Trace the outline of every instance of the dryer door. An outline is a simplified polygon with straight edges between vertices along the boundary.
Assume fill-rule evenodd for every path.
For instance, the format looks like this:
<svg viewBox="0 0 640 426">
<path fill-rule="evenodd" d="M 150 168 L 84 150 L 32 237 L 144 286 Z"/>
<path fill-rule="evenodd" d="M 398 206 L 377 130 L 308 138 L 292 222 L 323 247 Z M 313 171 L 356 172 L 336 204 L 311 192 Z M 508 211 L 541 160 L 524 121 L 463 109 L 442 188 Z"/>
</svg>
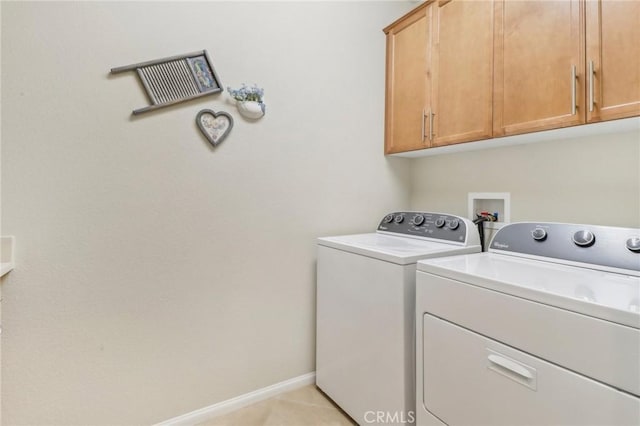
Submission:
<svg viewBox="0 0 640 426">
<path fill-rule="evenodd" d="M 640 424 L 640 399 L 507 346 L 426 313 L 422 325 L 424 406 L 433 414 L 450 426 L 461 425 L 576 425 L 596 424 L 617 425 Z"/>
</svg>

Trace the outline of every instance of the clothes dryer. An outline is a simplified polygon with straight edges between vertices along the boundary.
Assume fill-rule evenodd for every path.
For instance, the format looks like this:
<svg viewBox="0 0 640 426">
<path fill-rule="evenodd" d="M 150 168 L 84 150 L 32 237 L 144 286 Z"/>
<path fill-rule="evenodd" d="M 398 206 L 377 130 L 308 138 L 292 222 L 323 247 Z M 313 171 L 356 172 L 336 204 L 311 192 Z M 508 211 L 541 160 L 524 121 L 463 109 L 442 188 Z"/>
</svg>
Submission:
<svg viewBox="0 0 640 426">
<path fill-rule="evenodd" d="M 522 425 L 640 425 L 640 229 L 557 223 L 526 222 L 506 225 L 495 234 L 488 252 L 418 262 L 416 290 L 417 356 L 417 425 L 453 426 L 475 424 L 515 426 Z"/>
</svg>

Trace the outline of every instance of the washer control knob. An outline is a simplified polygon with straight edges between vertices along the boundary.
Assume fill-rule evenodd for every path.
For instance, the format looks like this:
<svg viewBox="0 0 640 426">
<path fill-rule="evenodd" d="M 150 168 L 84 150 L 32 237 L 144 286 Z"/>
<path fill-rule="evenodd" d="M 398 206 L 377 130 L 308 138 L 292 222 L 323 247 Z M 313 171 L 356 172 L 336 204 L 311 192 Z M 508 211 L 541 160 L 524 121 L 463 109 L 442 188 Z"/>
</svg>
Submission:
<svg viewBox="0 0 640 426">
<path fill-rule="evenodd" d="M 448 224 L 448 228 L 451 230 L 456 230 L 459 226 L 459 220 L 457 219 L 451 219 L 449 223 Z"/>
<path fill-rule="evenodd" d="M 424 223 L 425 219 L 423 215 L 419 214 L 418 214 L 414 216 L 412 220 L 413 225 L 418 226 L 422 225 Z"/>
<path fill-rule="evenodd" d="M 436 218 L 435 225 L 438 228 L 442 228 L 445 224 L 445 219 L 441 217 L 437 219 Z"/>
<path fill-rule="evenodd" d="M 393 214 L 389 214 L 385 216 L 383 220 L 384 223 L 391 223 L 394 219 L 394 218 Z"/>
<path fill-rule="evenodd" d="M 544 241 L 547 237 L 547 233 L 545 229 L 541 228 L 537 228 L 532 231 L 532 236 L 534 240 L 539 241 Z"/>
<path fill-rule="evenodd" d="M 394 222 L 398 224 L 402 223 L 404 220 L 404 215 L 402 214 L 396 214 L 394 218 Z"/>
<path fill-rule="evenodd" d="M 640 253 L 640 237 L 632 237 L 626 240 L 626 248 L 631 251 L 636 253 Z"/>
<path fill-rule="evenodd" d="M 587 230 L 582 230 L 574 233 L 572 239 L 575 244 L 581 247 L 588 247 L 592 245 L 595 241 L 595 235 L 591 232 Z"/>
</svg>

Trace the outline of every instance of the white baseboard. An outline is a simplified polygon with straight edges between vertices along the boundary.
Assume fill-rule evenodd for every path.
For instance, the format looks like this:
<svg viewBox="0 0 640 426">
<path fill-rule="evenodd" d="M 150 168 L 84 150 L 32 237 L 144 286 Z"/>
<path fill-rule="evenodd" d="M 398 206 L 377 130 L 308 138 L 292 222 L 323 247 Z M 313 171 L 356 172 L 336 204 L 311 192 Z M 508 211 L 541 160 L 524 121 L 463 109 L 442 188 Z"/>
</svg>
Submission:
<svg viewBox="0 0 640 426">
<path fill-rule="evenodd" d="M 154 426 L 188 426 L 203 422 L 209 419 L 238 409 L 246 406 L 298 388 L 315 383 L 315 372 L 303 375 L 235 397 L 173 418 L 159 423 Z"/>
</svg>

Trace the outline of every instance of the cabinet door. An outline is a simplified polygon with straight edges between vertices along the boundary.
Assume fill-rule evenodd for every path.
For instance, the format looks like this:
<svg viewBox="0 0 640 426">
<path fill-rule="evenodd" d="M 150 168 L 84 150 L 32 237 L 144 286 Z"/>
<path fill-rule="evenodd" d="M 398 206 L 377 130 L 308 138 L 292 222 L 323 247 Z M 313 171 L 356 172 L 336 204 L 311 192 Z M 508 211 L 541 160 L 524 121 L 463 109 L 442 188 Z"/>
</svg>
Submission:
<svg viewBox="0 0 640 426">
<path fill-rule="evenodd" d="M 428 147 L 428 141 L 426 136 L 425 123 L 426 107 L 429 103 L 428 94 L 427 64 L 430 59 L 429 39 L 431 8 L 421 8 L 385 30 L 387 34 L 386 95 L 385 140 L 385 154 L 409 151 Z"/>
<path fill-rule="evenodd" d="M 590 0 L 586 3 L 587 85 L 587 122 L 593 122 L 640 115 L 640 1 L 600 0 Z"/>
<path fill-rule="evenodd" d="M 584 39 L 582 21 L 584 3 L 578 0 L 503 0 L 495 2 L 495 14 L 494 115 L 494 135 L 498 136 L 543 130 L 575 125 L 585 123 Z"/>
<path fill-rule="evenodd" d="M 433 88 L 432 111 L 435 117 L 426 117 L 433 122 L 433 129 L 427 126 L 433 137 L 432 146 L 438 146 L 489 138 L 492 134 L 493 66 L 493 0 L 461 0 L 441 1 L 435 9 L 433 55 L 432 65 L 433 73 Z"/>
</svg>

